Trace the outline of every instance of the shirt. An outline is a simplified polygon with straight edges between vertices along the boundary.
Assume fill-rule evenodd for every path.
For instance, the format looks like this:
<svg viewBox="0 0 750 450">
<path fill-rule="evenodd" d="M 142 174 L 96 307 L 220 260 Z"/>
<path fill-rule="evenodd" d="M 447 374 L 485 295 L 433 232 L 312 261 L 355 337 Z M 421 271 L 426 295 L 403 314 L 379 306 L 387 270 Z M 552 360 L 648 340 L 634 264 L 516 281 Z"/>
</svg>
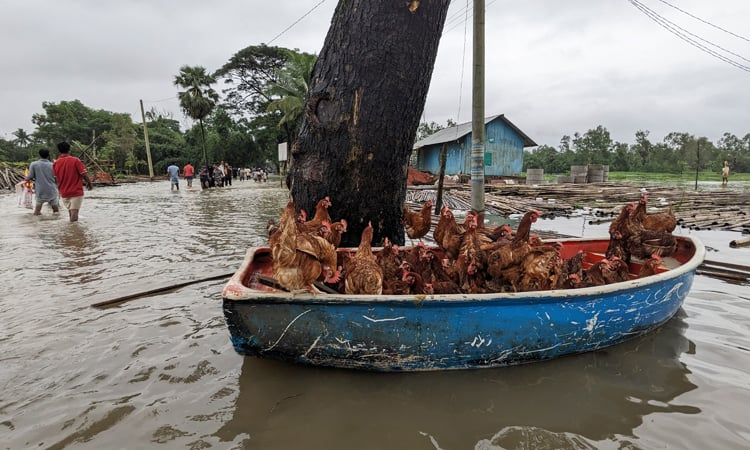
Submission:
<svg viewBox="0 0 750 450">
<path fill-rule="evenodd" d="M 39 159 L 39 160 L 32 162 L 29 167 L 29 171 L 26 180 L 33 180 L 35 183 L 35 191 L 38 199 L 46 201 L 57 199 L 59 195 L 58 189 L 54 174 L 53 163 L 47 159 Z"/>
<path fill-rule="evenodd" d="M 193 177 L 194 175 L 194 167 L 190 164 L 186 164 L 183 169 L 184 175 L 186 177 Z"/>
<path fill-rule="evenodd" d="M 57 179 L 59 191 L 62 198 L 68 198 L 82 196 L 84 195 L 82 180 L 82 174 L 87 173 L 87 171 L 81 160 L 66 153 L 61 153 L 59 157 L 53 164 L 54 175 Z"/>
<path fill-rule="evenodd" d="M 179 172 L 179 168 L 175 165 L 171 165 L 167 167 L 167 171 L 169 174 L 172 180 L 174 180 L 178 179 Z"/>
</svg>

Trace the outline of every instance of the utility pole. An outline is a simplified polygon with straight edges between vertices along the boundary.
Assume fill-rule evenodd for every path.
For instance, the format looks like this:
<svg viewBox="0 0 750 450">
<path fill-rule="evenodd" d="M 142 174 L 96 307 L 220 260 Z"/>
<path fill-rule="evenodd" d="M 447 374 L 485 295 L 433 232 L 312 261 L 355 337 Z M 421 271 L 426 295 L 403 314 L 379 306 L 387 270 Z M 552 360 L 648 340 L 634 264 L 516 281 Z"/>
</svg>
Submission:
<svg viewBox="0 0 750 450">
<path fill-rule="evenodd" d="M 485 125 L 484 121 L 485 113 L 484 103 L 485 99 L 485 72 L 484 68 L 485 52 L 485 0 L 474 0 L 473 41 L 473 66 L 472 101 L 471 183 L 471 208 L 478 216 L 478 226 L 484 227 L 485 204 L 484 199 L 484 161 Z"/>
<path fill-rule="evenodd" d="M 693 189 L 697 190 L 698 188 L 698 181 L 700 165 L 700 141 L 699 139 L 696 143 L 697 147 L 696 148 L 696 165 L 695 184 L 695 188 Z"/>
<path fill-rule="evenodd" d="M 149 141 L 146 121 L 144 109 L 142 99 L 138 101 L 140 101 L 140 107 L 142 115 L 143 126 L 144 130 L 144 137 L 147 156 L 147 160 L 149 169 L 149 174 L 151 181 L 153 181 L 154 175 Z"/>
</svg>

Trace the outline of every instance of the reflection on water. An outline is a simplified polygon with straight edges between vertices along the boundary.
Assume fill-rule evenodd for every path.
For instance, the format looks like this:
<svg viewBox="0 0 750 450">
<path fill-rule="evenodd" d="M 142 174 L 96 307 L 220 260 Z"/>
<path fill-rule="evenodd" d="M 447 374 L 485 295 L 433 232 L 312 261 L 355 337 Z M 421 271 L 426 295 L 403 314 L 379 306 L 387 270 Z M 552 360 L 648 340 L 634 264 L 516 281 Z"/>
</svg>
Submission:
<svg viewBox="0 0 750 450">
<path fill-rule="evenodd" d="M 724 282 L 697 275 L 681 314 L 655 333 L 602 351 L 501 369 L 410 374 L 379 374 L 298 366 L 236 355 L 231 344 L 221 306 L 222 281 L 199 283 L 103 309 L 89 308 L 90 303 L 235 270 L 249 246 L 266 244 L 266 220 L 278 217 L 289 195 L 275 183 L 236 182 L 230 189 L 170 191 L 167 181 L 88 190 L 78 224 L 69 223 L 65 214 L 36 217 L 16 206 L 14 196 L 0 196 L 0 234 L 2 290 L 0 297 L 0 434 L 3 448 L 147 448 L 368 449 L 655 448 L 750 448 L 750 426 L 744 418 L 750 396 L 750 294 Z M 708 258 L 750 265 L 750 248 L 729 249 L 728 243 L 737 233 L 678 231 L 699 236 L 711 250 Z M 585 217 L 537 221 L 531 229 L 601 236 L 608 225 L 587 226 Z"/>
<path fill-rule="evenodd" d="M 696 388 L 688 378 L 689 371 L 679 359 L 682 353 L 690 350 L 693 345 L 684 335 L 686 325 L 683 311 L 653 334 L 606 350 L 511 368 L 411 374 L 360 373 L 333 369 L 317 369 L 248 357 L 244 357 L 234 415 L 216 434 L 225 442 L 244 435 L 258 448 L 350 448 L 358 442 L 380 442 L 383 448 L 429 448 L 433 440 L 438 448 L 554 448 L 577 447 L 576 442 L 594 443 L 613 439 L 623 443 L 634 437 L 634 430 L 642 424 L 644 417 L 656 413 L 699 414 L 701 409 L 676 401 L 677 397 Z M 285 434 L 283 430 L 292 428 L 300 434 Z M 340 438 L 356 434 L 356 442 Z M 344 395 L 341 386 L 347 386 Z"/>
</svg>

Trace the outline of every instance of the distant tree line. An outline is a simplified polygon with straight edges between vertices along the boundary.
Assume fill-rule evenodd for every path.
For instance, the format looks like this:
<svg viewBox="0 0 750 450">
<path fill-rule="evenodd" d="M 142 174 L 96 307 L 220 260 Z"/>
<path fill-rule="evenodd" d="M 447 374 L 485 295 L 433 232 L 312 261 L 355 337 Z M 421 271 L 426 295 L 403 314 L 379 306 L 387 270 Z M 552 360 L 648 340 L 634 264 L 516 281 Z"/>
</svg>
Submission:
<svg viewBox="0 0 750 450">
<path fill-rule="evenodd" d="M 570 165 L 607 164 L 610 171 L 628 171 L 674 173 L 693 173 L 697 170 L 719 172 L 727 160 L 733 172 L 750 173 L 750 132 L 741 138 L 726 132 L 716 144 L 704 137 L 697 138 L 689 133 L 679 132 L 671 132 L 660 142 L 653 143 L 649 139 L 649 131 L 638 130 L 635 134 L 635 143 L 631 144 L 613 141 L 608 130 L 604 126 L 600 125 L 583 134 L 575 133 L 572 138 L 567 135 L 562 136 L 559 147 L 544 145 L 524 151 L 523 170 L 531 169 L 544 169 L 545 173 L 560 174 L 570 173 Z M 422 122 L 417 131 L 416 141 L 421 140 L 443 129 L 457 125 L 452 119 L 448 119 L 445 125 L 433 122 Z"/>
<path fill-rule="evenodd" d="M 609 165 L 609 171 L 632 171 L 674 173 L 693 173 L 697 170 L 720 172 L 724 161 L 728 161 L 733 172 L 750 173 L 750 132 L 741 138 L 725 132 L 716 144 L 704 137 L 699 137 L 683 132 L 671 132 L 660 142 L 652 142 L 649 138 L 649 131 L 639 131 L 635 133 L 635 143 L 631 144 L 613 141 L 608 130 L 600 125 L 582 135 L 575 133 L 572 138 L 566 135 L 562 137 L 558 148 L 545 145 L 524 152 L 524 169 L 537 168 L 544 169 L 545 173 L 568 174 L 571 165 L 600 164 Z"/>
<path fill-rule="evenodd" d="M 179 121 L 169 113 L 151 109 L 145 113 L 150 152 L 155 174 L 163 174 L 170 163 L 175 162 L 179 165 L 191 162 L 195 165 L 223 161 L 237 167 L 277 166 L 278 143 L 293 141 L 298 132 L 309 79 L 317 56 L 285 48 L 257 45 L 240 50 L 221 67 L 211 72 L 200 66 L 182 66 L 172 81 L 176 88 L 176 96 L 186 117 L 193 119 L 193 125 L 182 131 Z M 76 156 L 85 148 L 88 155 L 109 163 L 108 169 L 120 174 L 148 174 L 147 158 L 143 123 L 124 113 L 93 109 L 76 99 L 58 102 L 42 102 L 42 112 L 32 115 L 33 132 L 18 128 L 11 139 L 0 138 L 0 161 L 26 163 L 37 159 L 39 148 L 49 148 L 56 157 L 55 143 L 65 140 L 71 142 Z"/>
</svg>

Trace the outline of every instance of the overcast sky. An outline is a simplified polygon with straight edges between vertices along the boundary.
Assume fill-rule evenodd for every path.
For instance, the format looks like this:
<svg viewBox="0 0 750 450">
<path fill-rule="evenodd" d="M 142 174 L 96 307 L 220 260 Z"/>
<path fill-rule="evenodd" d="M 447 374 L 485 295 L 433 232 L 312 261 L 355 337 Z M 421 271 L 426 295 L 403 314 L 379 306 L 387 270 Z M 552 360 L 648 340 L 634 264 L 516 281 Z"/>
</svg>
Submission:
<svg viewBox="0 0 750 450">
<path fill-rule="evenodd" d="M 660 142 L 669 131 L 687 132 L 716 141 L 727 131 L 741 137 L 750 132 L 750 0 L 637 0 L 681 33 L 684 39 L 663 28 L 627 0 L 486 0 L 486 115 L 503 114 L 539 144 L 558 146 L 561 136 L 584 132 L 602 124 L 616 141 L 633 143 L 636 130 L 649 130 L 651 141 Z M 244 47 L 266 43 L 317 54 L 321 50 L 337 0 L 279 0 L 274 2 L 255 0 L 117 0 L 4 0 L 0 22 L 2 48 L 0 136 L 13 140 L 12 132 L 20 127 L 33 132 L 32 115 L 43 112 L 42 103 L 78 100 L 90 108 L 129 113 L 135 122 L 141 122 L 139 98 L 146 108 L 171 113 L 186 126 L 190 124 L 180 111 L 173 80 L 182 65 L 201 65 L 213 72 Z M 471 121 L 471 1 L 454 1 L 449 11 L 422 120 L 444 124 L 450 118 L 461 123 Z M 729 64 L 689 44 L 687 38 L 733 62 Z"/>
</svg>

